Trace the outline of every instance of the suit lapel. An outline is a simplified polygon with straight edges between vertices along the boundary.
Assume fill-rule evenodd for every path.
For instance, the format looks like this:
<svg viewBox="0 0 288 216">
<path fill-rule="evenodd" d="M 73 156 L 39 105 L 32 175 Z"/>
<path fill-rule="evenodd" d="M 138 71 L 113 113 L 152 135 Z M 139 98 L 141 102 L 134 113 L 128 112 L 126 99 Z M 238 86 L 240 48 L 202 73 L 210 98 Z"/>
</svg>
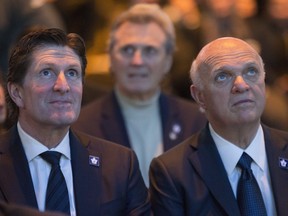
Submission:
<svg viewBox="0 0 288 216">
<path fill-rule="evenodd" d="M 215 144 L 210 134 L 208 127 L 201 132 L 197 149 L 194 153 L 190 155 L 190 161 L 193 166 L 204 181 L 211 193 L 227 213 L 229 215 L 240 215 L 237 203 L 229 181 L 223 164 Z"/>
<path fill-rule="evenodd" d="M 288 172 L 287 165 L 285 170 L 285 168 L 281 168 L 279 164 L 280 158 L 288 159 L 288 144 L 287 139 L 285 140 L 280 137 L 279 134 L 275 135 L 274 131 L 269 131 L 268 127 L 263 126 L 264 131 L 266 151 L 269 167 L 271 181 L 274 197 L 275 204 L 277 212 L 277 215 L 288 215 L 287 201 L 288 199 L 288 189 L 287 185 L 288 177 Z"/>
<path fill-rule="evenodd" d="M 89 156 L 99 157 L 101 161 L 101 154 L 100 156 L 99 153 L 88 150 L 89 148 L 89 140 L 84 140 L 82 137 L 81 142 L 70 132 L 70 140 L 72 164 L 73 178 L 75 201 L 77 215 L 85 216 L 92 215 L 99 215 L 100 211 L 99 207 L 100 205 L 101 189 L 100 185 L 101 171 L 101 163 L 100 161 L 100 166 L 91 165 L 89 162 Z"/>
<path fill-rule="evenodd" d="M 130 148 L 131 146 L 129 141 L 128 134 L 124 120 L 124 118 L 121 112 L 120 106 L 117 100 L 114 92 L 113 91 L 103 102 L 103 107 L 106 109 L 102 109 L 101 122 L 101 126 L 103 129 L 104 137 L 109 140 L 113 142 L 117 143 Z"/>
<path fill-rule="evenodd" d="M 6 143 L 10 146 L 6 151 L 2 152 L 0 159 L 0 170 L 4 171 L 4 174 L 0 175 L 0 181 L 1 187 L 6 198 L 8 202 L 14 202 L 20 204 L 27 205 L 33 207 L 38 208 L 32 180 L 29 167 L 25 153 L 19 136 L 16 127 L 13 127 L 10 131 L 8 137 L 12 137 L 12 141 L 8 138 L 4 141 L 2 139 L 2 144 Z"/>
<path fill-rule="evenodd" d="M 179 112 L 176 107 L 174 103 L 173 105 L 166 95 L 161 94 L 159 100 L 161 118 L 162 128 L 163 131 L 162 134 L 164 146 L 164 152 L 180 143 L 180 140 L 182 140 L 181 128 L 183 127 L 183 126 L 177 117 Z M 179 133 L 177 129 L 180 129 Z"/>
</svg>

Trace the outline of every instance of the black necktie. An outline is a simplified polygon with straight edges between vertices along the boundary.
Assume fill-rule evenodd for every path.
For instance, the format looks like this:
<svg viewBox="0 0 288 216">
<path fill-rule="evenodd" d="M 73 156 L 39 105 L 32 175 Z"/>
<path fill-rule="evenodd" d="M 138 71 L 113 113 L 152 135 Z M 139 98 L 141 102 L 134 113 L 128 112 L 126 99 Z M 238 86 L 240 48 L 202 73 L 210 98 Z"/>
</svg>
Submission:
<svg viewBox="0 0 288 216">
<path fill-rule="evenodd" d="M 237 199 L 240 211 L 241 212 L 241 216 L 265 216 L 267 215 L 264 202 L 261 193 L 260 189 L 250 167 L 253 160 L 252 159 L 249 155 L 244 152 L 241 157 L 237 165 L 241 168 L 242 172 L 238 183 L 237 194 Z"/>
<path fill-rule="evenodd" d="M 46 194 L 46 199 L 45 206 L 46 210 L 57 211 L 63 212 L 69 215 L 70 215 L 70 208 L 68 192 L 66 182 L 62 172 L 60 168 L 59 161 L 60 161 L 61 153 L 53 151 L 47 151 L 39 155 L 46 161 L 51 164 L 51 171 L 49 176 Z"/>
</svg>

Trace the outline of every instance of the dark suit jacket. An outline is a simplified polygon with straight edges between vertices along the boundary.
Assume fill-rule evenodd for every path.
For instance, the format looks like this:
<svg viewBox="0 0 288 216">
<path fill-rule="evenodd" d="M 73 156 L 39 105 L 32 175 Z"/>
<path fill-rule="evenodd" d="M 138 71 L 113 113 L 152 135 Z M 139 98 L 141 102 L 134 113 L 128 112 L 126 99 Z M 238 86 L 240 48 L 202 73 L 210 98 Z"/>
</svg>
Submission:
<svg viewBox="0 0 288 216">
<path fill-rule="evenodd" d="M 8 204 L 2 201 L 0 203 L 0 216 L 65 216 L 64 214 L 53 212 L 41 212 L 36 209 L 25 206 L 16 205 L 12 204 Z"/>
<path fill-rule="evenodd" d="M 73 126 L 78 130 L 82 131 L 88 134 L 112 141 L 125 146 L 131 147 L 124 119 L 118 102 L 114 93 L 112 93 L 95 101 L 90 103 L 82 108 L 80 115 L 77 121 Z M 199 110 L 197 105 L 182 99 L 167 95 L 161 94 L 159 99 L 161 119 L 162 123 L 164 148 L 165 151 L 173 147 L 187 138 L 192 134 L 195 133 L 204 127 L 206 123 L 206 118 Z M 176 139 L 171 138 L 171 134 L 174 126 L 178 126 L 182 129 L 179 133 L 176 133 Z"/>
<path fill-rule="evenodd" d="M 186 140 L 181 144 L 160 156 L 152 161 L 150 169 L 150 185 L 152 208 L 156 216 L 180 215 L 221 215 L 240 216 L 240 212 L 223 164 L 215 144 L 210 134 L 209 128 L 207 127 L 200 132 Z M 272 188 L 277 212 L 277 216 L 284 216 L 288 215 L 288 209 L 287 205 L 288 195 L 288 189 L 287 185 L 288 179 L 288 166 L 286 168 L 280 168 L 279 163 L 279 157 L 288 159 L 288 133 L 276 130 L 263 126 L 264 130 L 265 142 L 266 149 L 271 179 Z"/>
<path fill-rule="evenodd" d="M 149 215 L 150 207 L 148 193 L 138 167 L 138 162 L 134 152 L 127 148 L 96 138 L 79 133 L 70 131 L 71 165 L 72 165 L 75 203 L 77 216 L 106 215 Z M 0 137 L 0 199 L 9 203 L 13 203 L 38 208 L 28 164 L 24 150 L 16 127 L 15 126 L 7 133 Z M 99 167 L 89 163 L 89 156 L 94 156 L 99 157 L 100 161 Z"/>
</svg>

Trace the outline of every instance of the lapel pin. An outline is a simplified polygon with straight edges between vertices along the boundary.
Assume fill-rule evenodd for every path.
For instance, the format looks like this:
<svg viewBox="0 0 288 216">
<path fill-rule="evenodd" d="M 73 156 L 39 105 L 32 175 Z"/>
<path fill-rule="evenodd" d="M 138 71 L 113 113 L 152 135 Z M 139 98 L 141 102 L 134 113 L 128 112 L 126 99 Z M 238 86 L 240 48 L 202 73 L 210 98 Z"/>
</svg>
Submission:
<svg viewBox="0 0 288 216">
<path fill-rule="evenodd" d="M 100 158 L 96 156 L 89 155 L 89 164 L 93 166 L 99 167 L 100 165 Z"/>
<path fill-rule="evenodd" d="M 176 124 L 173 124 L 172 129 L 169 134 L 169 138 L 172 140 L 176 140 L 178 137 L 178 135 L 181 131 L 181 127 L 178 123 L 174 123 Z"/>
<path fill-rule="evenodd" d="M 288 159 L 283 158 L 279 157 L 279 165 L 281 168 L 288 169 Z"/>
</svg>

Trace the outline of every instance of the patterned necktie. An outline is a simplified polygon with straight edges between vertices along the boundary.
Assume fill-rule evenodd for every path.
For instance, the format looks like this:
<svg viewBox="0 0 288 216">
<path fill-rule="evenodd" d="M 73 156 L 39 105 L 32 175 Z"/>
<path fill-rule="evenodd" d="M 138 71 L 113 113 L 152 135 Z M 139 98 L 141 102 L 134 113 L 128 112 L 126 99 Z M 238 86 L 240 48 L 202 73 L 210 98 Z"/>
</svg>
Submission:
<svg viewBox="0 0 288 216">
<path fill-rule="evenodd" d="M 267 215 L 265 206 L 261 193 L 260 189 L 254 176 L 250 166 L 253 160 L 252 159 L 249 155 L 244 152 L 241 157 L 237 165 L 241 168 L 242 172 L 238 183 L 237 194 L 237 199 L 239 207 L 241 214 L 241 216 L 265 216 Z"/>
<path fill-rule="evenodd" d="M 60 161 L 61 153 L 53 151 L 47 151 L 39 155 L 46 161 L 51 164 L 51 171 L 49 176 L 46 194 L 46 202 L 45 204 L 46 210 L 57 211 L 63 212 L 69 215 L 70 215 L 70 208 L 68 192 L 66 182 L 62 172 L 60 168 L 59 161 Z"/>
</svg>

